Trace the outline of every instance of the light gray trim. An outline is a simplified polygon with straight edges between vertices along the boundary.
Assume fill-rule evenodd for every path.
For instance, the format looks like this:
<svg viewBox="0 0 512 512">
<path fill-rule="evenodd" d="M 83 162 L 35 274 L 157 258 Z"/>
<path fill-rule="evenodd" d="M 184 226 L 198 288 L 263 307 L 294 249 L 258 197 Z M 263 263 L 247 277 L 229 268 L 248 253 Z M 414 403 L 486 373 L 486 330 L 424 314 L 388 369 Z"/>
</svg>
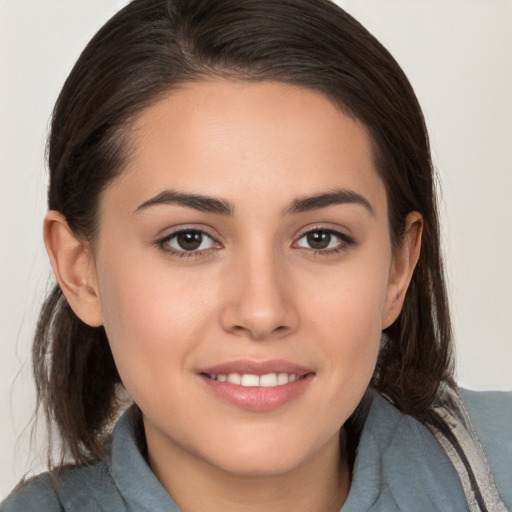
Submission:
<svg viewBox="0 0 512 512">
<path fill-rule="evenodd" d="M 464 403 L 457 391 L 445 384 L 440 394 L 439 403 L 434 409 L 447 426 L 451 434 L 451 438 L 437 428 L 431 425 L 427 425 L 433 433 L 449 457 L 460 479 L 466 498 L 470 512 L 508 512 L 499 496 L 490 467 Z"/>
</svg>

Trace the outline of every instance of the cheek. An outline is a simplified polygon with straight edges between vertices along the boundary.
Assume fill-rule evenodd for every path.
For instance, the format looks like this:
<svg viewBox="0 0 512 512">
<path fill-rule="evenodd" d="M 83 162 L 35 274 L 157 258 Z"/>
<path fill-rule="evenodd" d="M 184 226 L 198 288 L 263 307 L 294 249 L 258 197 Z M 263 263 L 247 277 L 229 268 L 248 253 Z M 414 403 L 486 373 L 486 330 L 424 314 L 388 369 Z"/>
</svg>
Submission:
<svg viewBox="0 0 512 512">
<path fill-rule="evenodd" d="M 342 265 L 338 268 L 325 270 L 322 274 L 316 275 L 314 279 L 308 278 L 309 284 L 304 283 L 298 287 L 309 290 L 304 296 L 305 306 L 312 316 L 321 319 L 321 324 L 338 333 L 348 341 L 352 338 L 362 340 L 366 339 L 368 335 L 380 333 L 382 318 L 384 314 L 388 287 L 389 267 L 382 259 L 372 262 L 373 258 L 360 258 L 356 256 L 346 265 Z"/>
<path fill-rule="evenodd" d="M 352 392 L 356 395 L 363 393 L 373 373 L 379 350 L 382 327 L 382 320 L 385 308 L 388 277 L 388 266 L 381 259 L 379 265 L 369 264 L 362 259 L 356 264 L 341 267 L 335 272 L 329 272 L 324 279 L 319 279 L 320 286 L 316 286 L 313 293 L 303 297 L 303 310 L 308 310 L 309 327 L 310 335 L 325 344 L 324 354 L 332 359 L 327 366 L 332 373 L 329 377 L 336 387 L 343 387 L 343 392 Z"/>
<path fill-rule="evenodd" d="M 187 358 L 194 348 L 205 335 L 204 328 L 205 322 L 212 316 L 207 313 L 212 300 L 210 288 L 198 289 L 198 280 L 159 271 L 149 265 L 132 265 L 133 259 L 128 260 L 120 256 L 105 263 L 100 276 L 100 296 L 105 328 L 119 373 L 126 388 L 136 402 L 143 396 L 152 396 L 151 389 L 161 389 L 173 385 L 172 381 L 177 372 L 172 370 L 187 367 Z"/>
</svg>

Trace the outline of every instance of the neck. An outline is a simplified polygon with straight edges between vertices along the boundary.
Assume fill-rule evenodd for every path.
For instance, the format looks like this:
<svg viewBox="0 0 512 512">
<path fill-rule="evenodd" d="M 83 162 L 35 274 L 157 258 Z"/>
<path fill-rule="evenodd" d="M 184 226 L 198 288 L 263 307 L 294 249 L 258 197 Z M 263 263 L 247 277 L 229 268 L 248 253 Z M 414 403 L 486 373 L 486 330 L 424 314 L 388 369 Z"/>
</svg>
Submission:
<svg viewBox="0 0 512 512">
<path fill-rule="evenodd" d="M 214 466 L 187 453 L 177 453 L 176 447 L 163 456 L 160 444 L 157 457 L 153 456 L 151 448 L 151 437 L 148 438 L 148 454 L 150 466 L 164 487 L 183 512 L 254 512 L 264 510 L 271 510 L 275 512 L 310 512 L 314 511 L 331 512 L 338 512 L 345 501 L 350 487 L 350 470 L 346 459 L 341 457 L 339 436 L 336 435 L 320 450 L 312 457 L 287 472 L 268 475 L 246 475 L 234 474 Z"/>
</svg>

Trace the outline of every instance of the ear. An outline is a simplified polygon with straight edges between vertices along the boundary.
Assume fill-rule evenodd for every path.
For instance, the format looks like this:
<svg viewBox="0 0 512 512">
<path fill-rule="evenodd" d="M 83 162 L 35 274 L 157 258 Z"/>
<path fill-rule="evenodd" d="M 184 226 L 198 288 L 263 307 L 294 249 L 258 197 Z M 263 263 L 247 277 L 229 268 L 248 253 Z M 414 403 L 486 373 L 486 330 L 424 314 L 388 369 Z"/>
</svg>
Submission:
<svg viewBox="0 0 512 512">
<path fill-rule="evenodd" d="M 87 324 L 93 327 L 101 326 L 103 322 L 99 298 L 96 275 L 93 257 L 89 247 L 75 236 L 69 227 L 65 218 L 60 212 L 50 210 L 46 215 L 44 221 L 44 241 L 53 269 L 56 278 L 70 306 L 78 317 Z"/>
<path fill-rule="evenodd" d="M 422 231 L 423 231 L 423 219 L 420 213 L 416 212 L 410 212 L 407 217 L 405 231 L 399 246 L 396 248 L 391 265 L 386 298 L 384 309 L 382 330 L 389 327 L 397 318 L 402 308 L 407 290 L 420 255 Z"/>
</svg>

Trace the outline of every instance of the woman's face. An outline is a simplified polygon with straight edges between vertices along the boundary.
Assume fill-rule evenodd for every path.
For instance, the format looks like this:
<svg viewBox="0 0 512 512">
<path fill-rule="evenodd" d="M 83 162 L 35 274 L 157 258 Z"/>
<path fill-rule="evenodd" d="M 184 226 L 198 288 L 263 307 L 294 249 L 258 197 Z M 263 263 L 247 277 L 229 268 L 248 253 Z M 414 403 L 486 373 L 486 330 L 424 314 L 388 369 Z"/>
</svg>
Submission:
<svg viewBox="0 0 512 512">
<path fill-rule="evenodd" d="M 123 384 L 143 412 L 150 459 L 156 467 L 169 457 L 179 466 L 179 461 L 197 462 L 233 473 L 251 475 L 286 473 L 338 447 L 338 431 L 365 393 L 377 359 L 381 331 L 397 317 L 410 274 L 407 257 L 392 258 L 385 188 L 375 170 L 367 131 L 321 95 L 298 87 L 274 83 L 214 81 L 187 84 L 142 113 L 134 125 L 130 158 L 126 170 L 105 191 L 100 202 L 100 227 L 94 253 L 95 276 L 102 317 Z"/>
</svg>

